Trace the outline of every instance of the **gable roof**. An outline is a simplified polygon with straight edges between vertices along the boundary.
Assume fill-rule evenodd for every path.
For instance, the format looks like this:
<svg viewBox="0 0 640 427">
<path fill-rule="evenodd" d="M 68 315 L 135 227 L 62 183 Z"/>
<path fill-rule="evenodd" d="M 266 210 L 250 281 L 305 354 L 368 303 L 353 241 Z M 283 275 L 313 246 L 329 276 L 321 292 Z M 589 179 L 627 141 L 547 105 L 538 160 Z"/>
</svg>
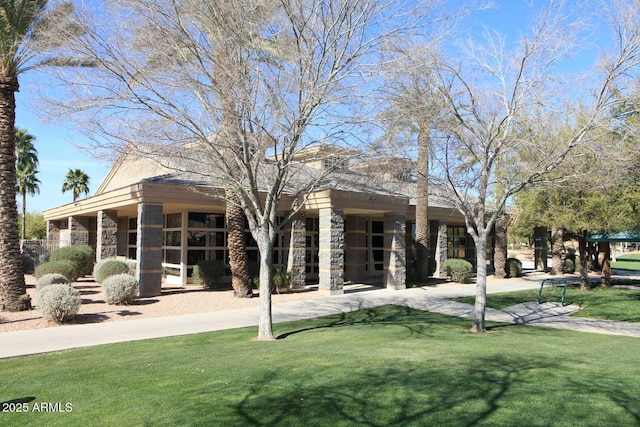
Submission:
<svg viewBox="0 0 640 427">
<path fill-rule="evenodd" d="M 171 185 L 186 185 L 222 188 L 226 185 L 224 177 L 215 173 L 218 169 L 210 162 L 206 162 L 208 155 L 204 151 L 198 152 L 197 147 L 189 146 L 190 155 L 184 155 L 185 147 L 167 146 L 153 146 L 147 144 L 135 146 L 135 150 L 120 156 L 97 190 L 96 195 L 141 182 L 153 182 Z M 377 168 L 349 168 L 328 172 L 308 165 L 304 162 L 293 162 L 290 166 L 290 176 L 284 191 L 285 195 L 295 196 L 302 189 L 309 189 L 313 191 L 332 190 L 391 196 L 409 199 L 409 204 L 415 205 L 416 183 L 411 181 L 390 178 L 388 174 L 378 173 Z M 278 165 L 273 159 L 260 158 L 255 172 L 260 190 L 266 190 L 270 181 L 277 172 Z M 437 187 L 430 186 L 429 205 L 434 207 L 455 208 Z"/>
</svg>

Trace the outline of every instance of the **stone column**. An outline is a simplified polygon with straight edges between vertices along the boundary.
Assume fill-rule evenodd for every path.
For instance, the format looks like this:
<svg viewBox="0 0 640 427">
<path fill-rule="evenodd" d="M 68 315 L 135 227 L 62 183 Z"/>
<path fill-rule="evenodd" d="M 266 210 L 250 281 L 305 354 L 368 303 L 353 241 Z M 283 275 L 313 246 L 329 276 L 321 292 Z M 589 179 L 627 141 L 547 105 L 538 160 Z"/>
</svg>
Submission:
<svg viewBox="0 0 640 427">
<path fill-rule="evenodd" d="M 47 221 L 47 241 L 51 242 L 54 241 L 58 243 L 59 245 L 60 239 L 60 226 L 59 221 Z"/>
<path fill-rule="evenodd" d="M 306 278 L 305 266 L 306 262 L 306 220 L 302 214 L 296 214 L 290 223 L 290 233 L 288 241 L 287 269 L 292 275 L 292 288 L 298 288 L 304 287 Z"/>
<path fill-rule="evenodd" d="M 136 256 L 138 263 L 137 276 L 139 292 L 139 297 L 146 297 L 161 295 L 162 267 L 163 256 L 162 252 L 163 234 L 163 208 L 161 204 L 139 203 L 138 208 L 137 243 Z"/>
<path fill-rule="evenodd" d="M 70 240 L 70 245 L 89 245 L 89 218 L 85 217 L 69 217 L 68 225 Z"/>
<path fill-rule="evenodd" d="M 437 221 L 437 237 L 435 243 L 435 267 L 434 278 L 444 278 L 447 276 L 446 272 L 444 268 L 444 264 L 447 259 L 447 242 L 448 238 L 447 233 L 447 223 L 443 221 Z"/>
<path fill-rule="evenodd" d="M 107 258 L 114 258 L 117 256 L 118 240 L 118 228 L 117 211 L 99 211 L 97 219 L 97 236 L 96 253 L 97 261 Z"/>
<path fill-rule="evenodd" d="M 346 250 L 348 254 L 345 264 L 345 279 L 352 282 L 364 282 L 366 278 L 367 244 L 367 226 L 366 217 L 360 216 L 350 215 L 346 220 Z"/>
<path fill-rule="evenodd" d="M 319 213 L 319 289 L 321 293 L 329 295 L 336 295 L 344 293 L 343 285 L 344 283 L 344 243 L 345 239 L 344 226 L 344 218 L 343 211 L 330 208 L 322 208 Z"/>
<path fill-rule="evenodd" d="M 392 213 L 388 213 L 384 215 L 384 268 L 383 283 L 388 289 L 397 290 L 406 289 L 406 218 L 404 214 Z"/>
</svg>

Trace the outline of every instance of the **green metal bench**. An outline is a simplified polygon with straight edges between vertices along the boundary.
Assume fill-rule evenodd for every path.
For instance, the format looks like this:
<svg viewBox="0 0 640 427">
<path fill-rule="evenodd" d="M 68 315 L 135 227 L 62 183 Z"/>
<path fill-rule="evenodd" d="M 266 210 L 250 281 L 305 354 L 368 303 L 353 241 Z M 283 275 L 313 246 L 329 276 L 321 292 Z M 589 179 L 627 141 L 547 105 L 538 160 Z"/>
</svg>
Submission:
<svg viewBox="0 0 640 427">
<path fill-rule="evenodd" d="M 552 288 L 555 291 L 559 287 L 563 287 L 561 301 L 562 306 L 566 305 L 565 301 L 565 297 L 568 286 L 567 280 L 563 278 L 549 278 L 551 279 L 546 279 L 542 281 L 538 295 L 537 300 L 538 304 L 541 304 L 542 297 L 542 293 L 545 285 Z"/>
</svg>

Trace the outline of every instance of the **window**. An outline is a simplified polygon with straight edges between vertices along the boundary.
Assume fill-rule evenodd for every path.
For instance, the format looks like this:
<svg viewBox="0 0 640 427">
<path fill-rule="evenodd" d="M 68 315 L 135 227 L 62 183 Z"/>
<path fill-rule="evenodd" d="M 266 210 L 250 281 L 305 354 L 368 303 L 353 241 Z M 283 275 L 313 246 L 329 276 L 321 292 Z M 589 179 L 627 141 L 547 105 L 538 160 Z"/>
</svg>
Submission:
<svg viewBox="0 0 640 427">
<path fill-rule="evenodd" d="M 227 262 L 227 236 L 225 220 L 225 215 L 220 213 L 189 212 L 187 215 L 188 220 L 187 237 L 187 258 L 188 272 L 190 273 L 194 265 L 203 260 L 218 260 Z"/>
<path fill-rule="evenodd" d="M 127 258 L 134 260 L 137 258 L 137 217 L 128 218 L 127 248 Z"/>
<path fill-rule="evenodd" d="M 328 170 L 341 170 L 345 168 L 346 159 L 345 161 L 345 159 L 334 156 L 328 156 L 323 160 L 324 168 Z"/>
<path fill-rule="evenodd" d="M 371 254 L 370 258 L 371 262 L 366 268 L 370 271 L 384 271 L 384 221 L 369 221 L 370 228 L 369 233 L 369 246 Z"/>
<path fill-rule="evenodd" d="M 319 218 L 306 218 L 306 237 L 305 272 L 307 274 L 318 274 L 319 272 Z"/>
<path fill-rule="evenodd" d="M 170 214 L 164 215 L 164 222 L 163 255 L 164 263 L 174 265 L 175 267 L 171 267 L 167 270 L 167 274 L 179 274 L 179 270 L 177 266 L 181 263 L 182 228 L 182 213 L 174 213 Z"/>
<path fill-rule="evenodd" d="M 447 258 L 465 259 L 473 261 L 475 257 L 473 242 L 467 234 L 465 226 L 455 226 L 449 225 L 447 228 Z"/>
</svg>

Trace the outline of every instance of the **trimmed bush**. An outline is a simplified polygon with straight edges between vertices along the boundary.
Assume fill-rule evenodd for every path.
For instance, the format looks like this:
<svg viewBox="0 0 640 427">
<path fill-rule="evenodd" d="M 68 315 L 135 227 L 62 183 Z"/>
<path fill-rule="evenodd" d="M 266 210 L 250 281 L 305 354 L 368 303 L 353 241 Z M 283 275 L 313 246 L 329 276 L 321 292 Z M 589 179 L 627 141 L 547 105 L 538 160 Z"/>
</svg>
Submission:
<svg viewBox="0 0 640 427">
<path fill-rule="evenodd" d="M 32 257 L 27 254 L 23 253 L 22 255 L 22 259 L 23 267 L 24 274 L 33 274 L 35 269 L 35 261 Z"/>
<path fill-rule="evenodd" d="M 104 299 L 106 303 L 114 305 L 128 305 L 133 303 L 137 297 L 138 289 L 138 283 L 136 279 L 127 273 L 123 273 L 107 277 L 102 283 L 102 290 Z"/>
<path fill-rule="evenodd" d="M 41 264 L 36 267 L 34 272 L 34 276 L 38 279 L 47 274 L 56 273 L 60 274 L 64 276 L 71 282 L 77 281 L 78 277 L 77 265 L 73 262 L 69 260 L 60 260 L 58 261 L 51 261 Z"/>
<path fill-rule="evenodd" d="M 69 281 L 64 275 L 56 273 L 50 273 L 44 275 L 37 280 L 35 287 L 37 292 L 40 292 L 44 287 L 49 286 L 55 284 L 69 284 Z"/>
<path fill-rule="evenodd" d="M 74 317 L 78 312 L 82 302 L 79 291 L 67 284 L 52 284 L 45 287 L 39 292 L 37 297 L 38 303 L 38 308 L 41 312 L 44 319 L 61 323 Z"/>
<path fill-rule="evenodd" d="M 519 259 L 515 258 L 508 258 L 506 261 L 506 267 L 507 277 L 511 278 L 516 277 L 521 277 L 522 275 L 522 263 Z"/>
<path fill-rule="evenodd" d="M 130 270 L 128 265 L 123 261 L 113 258 L 101 260 L 94 267 L 93 276 L 96 282 L 101 283 L 109 277 L 121 274 L 129 274 Z"/>
<path fill-rule="evenodd" d="M 446 272 L 451 278 L 452 281 L 462 283 L 468 283 L 473 269 L 472 265 L 468 261 L 460 259 L 447 259 L 444 264 L 444 268 Z"/>
<path fill-rule="evenodd" d="M 128 272 L 131 276 L 135 276 L 137 269 L 137 260 L 126 260 L 125 262 L 129 269 L 129 272 Z M 166 276 L 166 274 L 162 275 L 165 276 Z"/>
<path fill-rule="evenodd" d="M 71 261 L 77 265 L 78 276 L 82 277 L 91 273 L 93 267 L 95 256 L 93 249 L 89 246 L 70 245 L 72 246 L 66 246 L 51 252 L 50 261 L 56 261 L 67 260 Z"/>
<path fill-rule="evenodd" d="M 201 260 L 194 266 L 192 276 L 193 283 L 208 289 L 225 289 L 228 287 L 222 282 L 226 274 L 226 266 L 224 262 L 217 260 Z"/>
</svg>

